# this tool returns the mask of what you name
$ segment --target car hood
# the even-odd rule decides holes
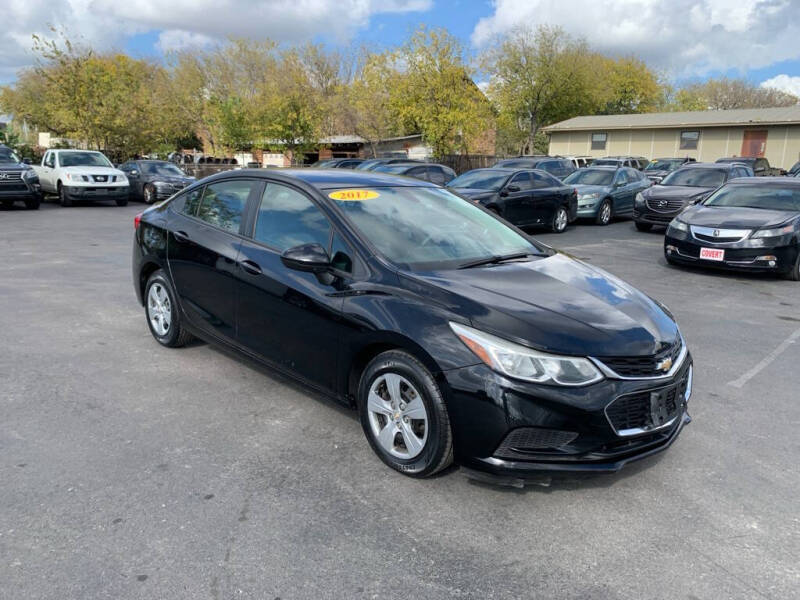
[[[644,171],[645,175],[648,177],[663,177],[667,175],[670,171],[666,169],[661,169],[659,170],[650,170]]]
[[[611,186],[596,185],[580,184],[566,184],[573,186],[577,191],[578,195],[583,195],[596,193],[603,194],[607,193],[611,190]]]
[[[145,178],[146,181],[151,182],[160,182],[172,184],[179,184],[188,185],[197,179],[193,177],[165,176],[153,175]]]
[[[73,174],[112,175],[123,175],[122,171],[112,167],[94,166],[80,166],[61,167],[62,171]]]
[[[734,228],[749,229],[763,227],[776,227],[798,216],[797,212],[763,209],[726,207],[708,207],[701,205],[696,205],[688,209],[681,214],[680,219],[691,225],[718,228]]]
[[[653,300],[619,279],[602,270],[559,253],[525,262],[504,263],[496,266],[436,272],[406,274],[401,277],[423,286],[415,291],[446,305],[458,316],[469,318],[474,327],[541,350],[562,354],[582,356],[638,356],[655,354],[664,343],[673,344],[679,337],[677,325]]]
[[[711,187],[679,186],[670,186],[656,185],[649,188],[646,192],[646,197],[657,199],[675,199],[692,198],[697,196],[705,195],[716,188]]]

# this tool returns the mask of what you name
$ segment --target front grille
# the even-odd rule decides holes
[[[0,192],[26,191],[28,190],[27,186],[23,183],[7,183],[0,180]]]
[[[525,453],[554,450],[575,440],[579,436],[574,432],[533,427],[522,427],[513,430],[506,436],[494,454],[500,458],[518,458]]]
[[[656,377],[666,374],[663,368],[659,369],[658,365],[663,364],[663,360],[670,359],[673,366],[676,363],[682,350],[682,340],[679,338],[673,345],[665,344],[658,353],[649,356],[637,357],[603,357],[599,359],[605,365],[619,375],[623,377]]]
[[[665,199],[647,198],[646,201],[647,206],[652,210],[658,212],[674,212],[683,208],[686,200],[678,199]]]
[[[22,172],[18,171],[0,171],[0,184],[12,182],[16,182],[22,180]]]
[[[705,241],[713,243],[728,243],[737,242],[741,240],[741,236],[731,237],[725,237],[721,236],[715,237],[710,235],[706,235],[695,232],[694,237],[701,241]]]
[[[92,180],[95,182],[108,182],[110,178],[110,176],[106,175],[92,175]]]
[[[606,408],[606,414],[615,432],[623,434],[632,430],[637,431],[649,431],[665,425],[675,418],[682,406],[688,383],[688,374],[682,378],[680,382],[668,388],[655,389],[619,397]],[[654,402],[659,403],[663,401],[663,407],[659,406],[654,407]],[[661,396],[654,399],[654,395]]]
[[[649,221],[663,223],[668,223],[672,221],[674,215],[662,215],[650,213],[646,215],[647,220]]]

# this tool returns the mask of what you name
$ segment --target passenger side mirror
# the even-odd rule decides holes
[[[137,178],[139,174],[140,173],[136,170],[132,170],[128,172],[128,177],[133,178]]]
[[[30,158],[23,158],[22,161],[23,164],[30,165],[31,163],[31,162]]]
[[[290,269],[304,272],[319,273],[325,272],[331,268],[330,258],[326,250],[319,243],[311,243],[295,246],[284,251],[281,256],[281,260],[286,267]]]
[[[512,193],[519,192],[521,188],[517,185],[512,184],[507,186],[506,189],[509,193]]]

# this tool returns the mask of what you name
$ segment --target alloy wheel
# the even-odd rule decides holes
[[[376,377],[370,388],[367,403],[368,418],[373,436],[383,450],[400,459],[412,459],[419,455],[425,446],[428,437],[429,423],[425,405],[419,392],[406,378],[396,373],[387,372]]]
[[[154,194],[153,190],[150,186],[146,186],[144,190],[144,200],[146,204],[150,204],[153,203],[154,198]]]
[[[607,224],[610,222],[611,214],[611,208],[610,203],[606,202],[601,206],[600,221],[603,224]]]
[[[565,230],[567,226],[568,218],[565,208],[559,208],[556,214],[554,223],[556,232],[561,232]]]
[[[169,331],[172,319],[170,299],[164,287],[161,283],[155,282],[150,288],[148,294],[147,308],[148,316],[151,325],[159,337],[164,337]]]

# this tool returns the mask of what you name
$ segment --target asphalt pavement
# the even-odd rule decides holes
[[[663,232],[637,233],[629,220],[602,227],[583,224],[539,239],[608,270],[668,305],[678,320],[695,360],[694,393],[689,406],[694,420],[668,452],[627,467],[617,475],[555,478],[548,487],[505,488],[476,482],[456,467],[431,480],[412,480],[386,468],[368,447],[355,414],[242,358],[200,342],[178,351],[161,347],[151,337],[131,284],[130,261],[134,217],[143,205],[62,207],[46,203],[40,211],[0,210],[0,509],[0,599],[163,598],[167,599],[488,598],[699,600],[703,599],[800,599],[800,283],[669,267],[661,255]]]

